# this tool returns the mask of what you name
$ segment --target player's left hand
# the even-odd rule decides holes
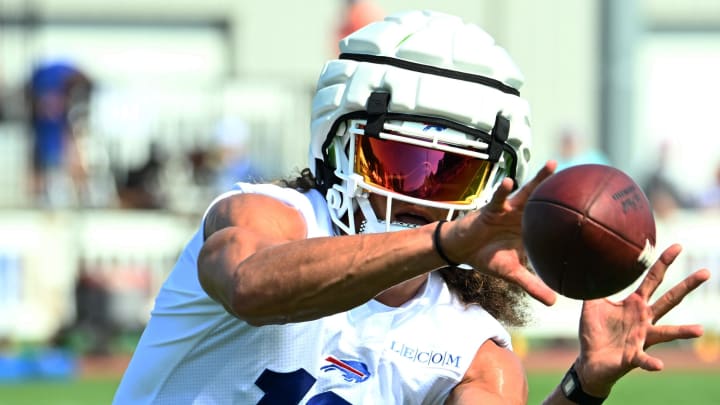
[[[667,270],[681,251],[681,245],[675,244],[666,249],[650,269],[637,289],[621,302],[613,302],[607,299],[585,301],[583,305],[579,333],[581,349],[580,355],[576,361],[576,369],[584,390],[594,396],[607,397],[614,383],[635,367],[650,371],[658,371],[664,368],[662,360],[647,353],[646,349],[656,344],[681,339],[697,338],[703,334],[702,326],[694,324],[680,325],[657,325],[658,320],[680,303],[688,294],[710,278],[710,272],[706,269],[697,270],[664,294],[652,304],[649,299],[661,283]]]

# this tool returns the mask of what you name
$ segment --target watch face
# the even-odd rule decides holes
[[[562,388],[563,392],[566,396],[569,396],[576,388],[576,384],[570,373],[568,373],[563,380],[561,388]]]
[[[561,390],[567,399],[578,404],[593,405],[598,405],[602,404],[606,397],[594,397],[584,392],[573,367],[570,368],[564,377],[561,383]]]

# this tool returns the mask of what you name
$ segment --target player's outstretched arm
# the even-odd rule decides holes
[[[613,302],[607,299],[584,301],[579,331],[580,353],[573,366],[578,381],[584,392],[596,398],[603,398],[609,395],[613,385],[632,369],[639,368],[650,371],[658,371],[664,369],[662,360],[647,353],[646,349],[656,344],[681,339],[689,339],[701,336],[703,332],[701,325],[657,325],[658,320],[680,303],[687,295],[711,277],[707,269],[698,270],[687,277],[651,304],[649,299],[661,283],[668,268],[681,251],[681,245],[674,244],[665,250],[657,262],[652,266],[636,291],[620,302]],[[561,383],[545,401],[545,405],[556,404],[575,404],[563,395]]]
[[[257,194],[238,194],[219,201],[209,210],[205,222],[205,241],[198,258],[198,275],[200,283],[208,295],[224,306],[229,313],[254,325],[276,324],[311,320],[350,309],[365,302],[391,287],[410,280],[408,295],[414,294],[423,281],[419,276],[442,266],[443,262],[432,246],[433,223],[405,231],[365,235],[306,238],[307,228],[304,220],[297,209],[271,197]]]

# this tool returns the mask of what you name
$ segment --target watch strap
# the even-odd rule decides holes
[[[580,405],[601,405],[607,397],[596,397],[589,394],[584,391],[580,382],[579,378],[575,369],[574,363],[567,372],[564,377],[561,384],[561,389],[566,398]]]

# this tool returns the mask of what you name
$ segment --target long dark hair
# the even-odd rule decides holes
[[[450,290],[464,303],[468,305],[473,304],[479,305],[495,318],[506,326],[515,327],[526,325],[530,319],[530,313],[528,303],[528,295],[522,288],[517,285],[496,277],[485,274],[478,271],[470,271],[451,267],[447,267],[439,270]]]
[[[316,184],[314,176],[309,168],[304,168],[294,177],[287,178],[275,180],[273,183],[280,186],[284,187],[291,188],[304,193],[316,188]]]

